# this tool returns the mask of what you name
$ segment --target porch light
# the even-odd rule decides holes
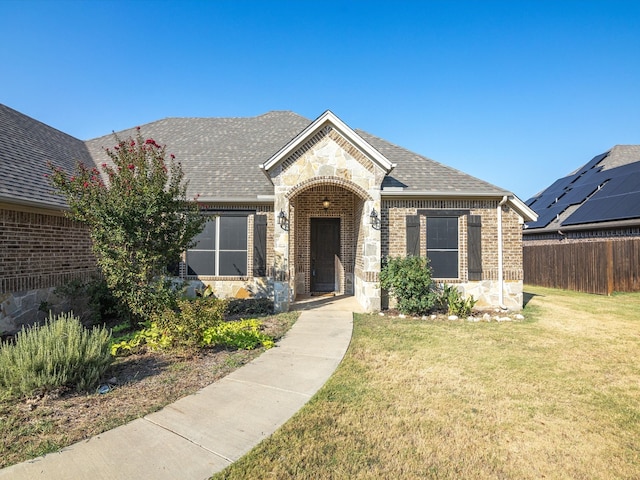
[[[370,214],[370,220],[371,224],[374,229],[378,229],[380,226],[380,219],[377,211],[373,208]]]
[[[330,202],[326,196],[325,196],[323,200],[322,199],[322,203],[324,210],[328,210],[330,206]]]
[[[277,218],[278,224],[283,230],[287,230],[287,220],[286,215],[282,209],[281,209],[280,213],[279,213]]]

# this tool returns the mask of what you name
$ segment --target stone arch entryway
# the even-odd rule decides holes
[[[292,188],[286,196],[289,201],[290,234],[289,243],[290,275],[295,295],[306,295],[329,291],[340,294],[355,295],[355,276],[359,266],[361,271],[363,260],[360,253],[364,251],[364,217],[365,205],[372,202],[370,196],[358,186],[342,179],[327,177],[309,180]],[[330,264],[326,263],[327,251],[333,257]],[[331,231],[337,229],[335,241]],[[333,247],[336,254],[331,254]]]
[[[384,177],[396,166],[331,112],[327,110],[261,166],[274,187],[274,213],[273,250],[274,291],[286,294],[289,301],[296,293],[311,292],[311,219],[335,218],[339,225],[339,245],[335,254],[337,267],[334,288],[339,293],[353,293],[366,311],[380,309],[380,291],[379,284],[381,238],[380,227],[381,185]],[[326,195],[333,206],[324,211],[322,201]],[[287,308],[284,304],[277,303],[279,308]],[[330,288],[330,281],[324,287]],[[336,200],[330,199],[335,194]]]

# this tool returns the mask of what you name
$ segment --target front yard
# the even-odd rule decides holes
[[[357,314],[354,326],[354,338],[345,359],[332,378],[300,413],[245,457],[213,478],[368,479],[372,478],[509,479],[565,478],[578,479],[632,479],[640,475],[640,294],[621,294],[608,297],[529,287],[524,321],[498,323],[401,319]]]
[[[3,398],[0,388],[0,468],[52,452],[160,409],[164,406],[214,382],[261,354],[265,349],[247,350],[231,350],[220,348],[206,348],[189,354],[179,354],[162,351],[149,351],[125,357],[118,357],[108,371],[105,380],[109,379],[113,389],[106,393],[78,393],[62,389],[48,394],[27,398]],[[281,338],[297,319],[298,311],[260,318],[264,325],[266,333],[276,339]]]

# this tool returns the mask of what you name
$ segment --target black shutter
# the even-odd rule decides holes
[[[410,215],[406,217],[406,256],[420,256],[420,215]]]
[[[481,235],[481,215],[468,215],[467,222],[468,252],[468,279],[471,281],[477,281],[482,280],[482,258]]]
[[[253,238],[254,242],[253,255],[253,277],[262,277],[266,276],[267,250],[266,246],[267,238],[267,215],[254,215],[254,229]]]

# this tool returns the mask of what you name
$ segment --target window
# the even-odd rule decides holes
[[[458,217],[446,217],[427,217],[426,236],[426,245],[427,257],[429,258],[434,278],[458,278],[459,274],[458,261]]]
[[[191,276],[247,276],[247,216],[222,215],[214,217],[207,221],[202,232],[194,239],[197,243],[193,248],[187,251],[187,274]]]

